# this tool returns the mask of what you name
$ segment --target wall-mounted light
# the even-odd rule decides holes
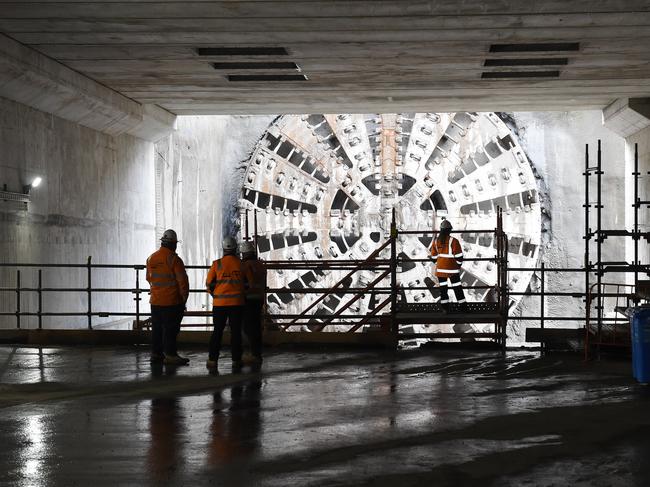
[[[38,187],[42,182],[42,177],[36,176],[31,183],[24,185],[21,192],[16,192],[7,190],[7,184],[4,184],[2,190],[0,190],[0,199],[4,202],[13,202],[22,203],[22,209],[27,210],[27,206],[30,201],[30,191],[34,188]]]
[[[32,188],[36,188],[37,187],[41,184],[42,180],[41,176],[36,176],[32,181],[31,183],[23,186],[23,193],[25,194],[29,194]]]

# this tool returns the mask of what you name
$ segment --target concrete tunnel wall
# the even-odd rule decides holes
[[[18,192],[37,175],[43,178],[42,185],[32,191],[28,211],[13,203],[0,200],[0,262],[55,263],[85,263],[88,256],[93,256],[93,263],[143,263],[155,243],[155,201],[153,143],[128,135],[113,137],[11,101],[0,98],[0,187],[6,183],[7,190]],[[54,312],[87,310],[85,293],[65,294],[44,293],[43,310]],[[43,286],[48,287],[86,287],[86,270],[43,270]],[[134,271],[110,271],[96,270],[93,277],[93,286],[134,287]],[[133,307],[132,295],[95,293],[93,297],[93,309],[100,310]],[[47,327],[86,326],[86,317],[44,318]],[[15,294],[4,292],[0,298],[0,310],[15,312]],[[22,310],[37,311],[37,299],[34,293],[22,293]],[[15,286],[15,270],[0,269],[0,286]],[[22,286],[37,287],[37,270],[22,270]],[[0,320],[1,327],[15,327],[15,317],[3,316]],[[37,317],[25,317],[21,320],[24,327],[37,327]],[[117,318],[94,318],[97,325]]]

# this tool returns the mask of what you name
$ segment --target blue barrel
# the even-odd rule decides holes
[[[634,310],[631,319],[632,363],[633,361],[633,377],[640,383],[650,383],[650,308],[646,307],[639,307]]]

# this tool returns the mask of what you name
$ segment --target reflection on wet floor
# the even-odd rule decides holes
[[[150,426],[150,440],[147,458],[147,465],[152,481],[171,481],[173,472],[177,470],[185,455],[183,447],[182,438],[184,415],[181,409],[180,399],[176,397],[164,397],[151,399]]]
[[[0,482],[10,485],[247,485],[277,486],[302,485],[563,485],[566,478],[576,485],[648,485],[646,459],[650,449],[649,392],[631,381],[628,362],[604,362],[585,364],[575,357],[539,357],[527,352],[500,354],[460,352],[281,352],[270,354],[261,371],[246,368],[240,373],[207,374],[202,351],[187,351],[192,361],[190,367],[150,367],[145,349],[45,349],[0,347],[0,438],[0,472],[5,472]],[[586,464],[596,476],[580,474]]]
[[[232,464],[244,463],[258,450],[261,431],[260,396],[262,383],[258,380],[244,383],[231,388],[229,402],[224,397],[224,391],[216,392],[213,396],[213,410],[207,454],[207,464],[212,467],[226,467]]]

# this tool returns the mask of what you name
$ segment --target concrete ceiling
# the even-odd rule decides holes
[[[544,0],[382,1],[136,1],[71,1],[9,2],[0,0],[0,31],[5,34],[143,104],[156,104],[176,114],[311,113],[361,112],[601,109],[619,97],[650,97],[650,0]],[[228,82],[227,74],[274,74],[278,71],[215,70],[212,62],[272,60],[297,62],[308,81]],[[286,47],[288,56],[198,56],[197,47]],[[579,43],[578,51],[560,52],[549,51],[489,53],[492,43]],[[567,66],[484,67],[485,59],[559,58],[568,57]],[[483,71],[544,71],[559,70],[559,78],[481,79]]]

